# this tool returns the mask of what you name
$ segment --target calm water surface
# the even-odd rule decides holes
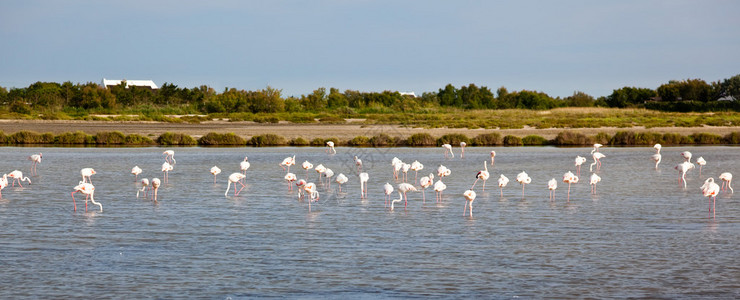
[[[593,196],[587,183],[590,148],[468,148],[465,159],[444,160],[442,148],[400,148],[388,149],[338,148],[339,154],[328,156],[322,148],[174,148],[177,161],[168,184],[162,185],[158,204],[135,196],[137,185],[129,170],[137,164],[146,178],[161,177],[162,148],[0,148],[0,169],[4,174],[17,168],[29,174],[28,154],[43,152],[43,161],[31,185],[4,188],[0,202],[0,297],[65,298],[78,297],[165,298],[202,297],[219,299],[281,296],[319,298],[459,297],[529,298],[534,297],[593,297],[740,298],[740,207],[737,194],[721,193],[717,200],[717,219],[708,219],[708,202],[699,189],[704,179],[727,171],[740,175],[740,151],[735,147],[664,147],[660,170],[653,169],[652,148],[603,148],[602,180]],[[384,208],[382,187],[385,182],[394,183],[390,162],[394,155],[409,163],[416,159],[425,165],[420,177],[445,164],[453,174],[444,180],[448,188],[441,203],[435,203],[433,190],[427,190],[425,204],[420,193],[410,193],[408,210]],[[298,164],[291,169],[302,179],[307,176],[299,164],[305,160],[326,166],[351,178],[340,193],[320,186],[321,200],[311,210],[287,191],[279,161],[295,153]],[[93,205],[86,213],[82,200],[74,213],[70,194],[82,167],[94,167],[95,198],[105,206],[102,213]],[[463,194],[494,149],[498,154],[484,193],[478,183],[473,218],[463,216]],[[688,188],[679,187],[674,166],[681,161],[679,153],[687,149],[709,161],[699,177],[699,169],[688,172]],[[251,162],[246,187],[239,196],[224,196],[227,175],[235,171],[246,154]],[[566,201],[567,186],[559,180],[571,169],[576,154],[588,157],[582,182],[572,187],[570,202]],[[359,154],[370,177],[368,200],[361,200],[353,156]],[[523,169],[534,179],[524,190],[513,180]],[[560,183],[553,203],[548,198],[547,181],[554,176]],[[500,198],[496,180],[501,172],[512,180]],[[209,169],[216,164],[223,170],[215,185]],[[317,183],[317,173],[311,170],[307,178]]]

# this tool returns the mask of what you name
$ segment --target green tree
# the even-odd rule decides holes
[[[565,98],[566,105],[572,107],[590,107],[595,105],[595,98],[581,91],[577,91],[573,93],[573,95]]]
[[[461,103],[462,104],[457,95],[457,89],[451,84],[447,84],[444,89],[439,89],[438,95],[439,102],[441,106],[450,106],[461,107]]]
[[[627,87],[623,87],[623,88],[612,91],[614,92],[606,98],[606,102],[609,107],[617,107],[621,108],[631,106],[642,103],[647,100],[651,98],[656,96],[657,94],[654,90],[646,88]]]
[[[330,108],[336,108],[345,107],[349,105],[347,98],[344,94],[340,93],[338,89],[334,88],[330,88],[330,91],[327,100],[327,106]]]

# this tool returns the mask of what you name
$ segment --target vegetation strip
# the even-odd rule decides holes
[[[339,146],[372,147],[433,147],[445,144],[459,145],[462,141],[471,146],[541,146],[545,145],[566,146],[582,146],[597,143],[619,146],[638,146],[659,143],[666,145],[715,145],[719,144],[736,145],[740,144],[740,132],[734,132],[723,136],[707,133],[697,133],[686,136],[674,133],[662,133],[620,131],[611,136],[605,133],[589,136],[573,131],[561,131],[555,139],[549,140],[537,135],[529,135],[522,137],[510,135],[502,136],[498,133],[481,134],[471,138],[463,134],[447,134],[437,138],[427,133],[414,134],[405,139],[384,134],[375,135],[371,137],[359,136],[343,141],[336,138],[316,138],[310,141],[299,137],[289,140],[282,136],[273,134],[255,135],[248,139],[229,133],[209,133],[197,139],[185,134],[166,132],[154,139],[137,134],[125,135],[119,131],[107,132],[100,132],[92,136],[80,131],[64,133],[57,135],[22,130],[8,135],[0,130],[0,144],[9,145],[112,146],[151,146],[155,145],[172,146],[248,146],[260,147],[281,146],[324,146],[328,140]]]

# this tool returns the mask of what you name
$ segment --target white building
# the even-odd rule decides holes
[[[116,86],[121,84],[121,82],[125,81],[126,85],[126,89],[127,88],[131,86],[142,87],[147,87],[153,89],[158,89],[158,86],[151,80],[111,80],[103,78],[102,80],[102,84],[105,88],[109,88],[112,86]]]
[[[415,98],[416,96],[414,92],[412,91],[408,92],[399,92],[401,96],[410,96]]]

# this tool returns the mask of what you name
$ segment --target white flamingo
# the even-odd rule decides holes
[[[463,193],[464,198],[466,199],[466,203],[464,211],[463,216],[465,216],[466,210],[469,206],[470,210],[469,216],[472,217],[472,204],[473,202],[476,198],[476,192],[471,189]]]
[[[699,176],[701,177],[702,172],[702,168],[705,164],[706,166],[706,161],[703,157],[699,157],[698,159],[697,157],[696,164],[700,166]]]
[[[342,173],[340,173],[336,178],[335,180],[338,184],[339,185],[338,192],[341,193],[342,191],[342,185],[348,182],[348,177]]]
[[[586,158],[581,156],[577,156],[575,159],[575,166],[577,170],[576,173],[577,176],[580,176],[580,173],[582,164],[586,162],[587,160]]]
[[[40,153],[36,154],[30,155],[28,159],[32,161],[31,171],[31,175],[37,175],[37,165],[41,163],[42,155],[42,153]]]
[[[152,196],[152,200],[156,202],[157,200],[158,202],[158,190],[161,185],[161,182],[159,178],[153,178],[151,182]]]
[[[30,178],[24,176],[22,172],[18,170],[11,171],[7,176],[13,179],[12,186],[14,187],[15,182],[19,182],[17,183],[22,187],[23,187],[21,183],[26,180],[30,185],[31,183],[31,182]]]
[[[557,180],[554,178],[553,178],[549,181],[548,182],[548,186],[551,202],[554,198],[554,192],[556,188],[557,190]]]
[[[595,194],[596,190],[596,184],[600,182],[601,181],[601,177],[595,173],[592,173],[591,177],[590,178],[591,192],[593,194]]]
[[[134,166],[131,171],[131,174],[135,175],[135,181],[138,181],[138,175],[142,173],[144,171],[138,166]]]
[[[446,184],[443,183],[441,179],[440,179],[434,184],[433,188],[436,193],[436,200],[437,202],[441,202],[442,201],[442,197],[443,191],[447,188]]]
[[[485,191],[485,185],[487,180],[489,179],[490,175],[487,168],[487,163],[488,162],[484,161],[484,170],[480,170],[476,175],[476,179],[470,189],[472,190],[475,186],[478,180],[483,180],[483,186],[482,191]]]
[[[7,188],[8,182],[8,178],[7,180],[8,175],[6,174],[4,174],[0,179],[0,199],[2,199],[2,192],[1,192],[6,186]]]
[[[460,142],[461,153],[460,157],[463,158],[464,158],[465,148],[467,145],[467,143],[465,142]]]
[[[725,193],[728,187],[731,191],[731,193],[734,193],[734,189],[731,187],[732,175],[730,172],[724,172],[719,175],[719,179],[723,180],[722,181],[722,191],[725,191]]]
[[[509,179],[503,174],[501,174],[498,180],[498,185],[500,189],[500,196],[503,197],[503,188],[509,183]]]
[[[384,195],[384,199],[385,205],[387,207],[389,204],[391,196],[389,196],[393,193],[394,189],[393,186],[389,183],[387,182],[383,187],[385,197]]]
[[[329,154],[335,154],[337,153],[335,149],[335,145],[333,141],[328,141],[327,140],[326,145],[327,148],[325,152]]]
[[[714,215],[716,218],[716,197],[720,191],[720,187],[714,182],[714,178],[710,177],[705,182],[703,186],[701,187],[703,196],[709,198],[710,203],[709,212],[711,217]]]
[[[685,189],[687,185],[686,183],[685,176],[687,172],[695,167],[693,163],[690,163],[689,161],[685,161],[673,168],[677,170],[678,170],[680,175],[679,180],[679,186],[683,181],[684,189]]]
[[[74,196],[75,193],[82,193],[86,195],[85,204],[85,211],[87,211],[87,207],[88,197],[92,203],[99,206],[101,212],[103,211],[102,204],[94,200],[94,195],[95,187],[91,183],[81,182],[76,186],[75,185],[74,190],[71,194],[73,199],[74,209],[76,212],[76,202]]]
[[[142,188],[140,189],[141,190],[137,189],[137,198],[139,198],[139,196],[140,192],[144,192],[144,196],[146,199],[147,195],[147,188],[148,188],[150,183],[148,179],[147,178],[143,178],[141,181]]]
[[[82,169],[81,170],[82,182],[85,183],[87,182],[91,183],[91,176],[97,173],[95,171],[93,168],[84,168]]]
[[[244,178],[245,178],[245,175],[241,173],[235,172],[237,173],[232,173],[228,178],[228,182],[227,189],[225,192],[225,196],[227,196],[230,185],[233,183],[235,187],[234,190],[234,196],[237,196],[245,186],[246,185],[240,181]],[[242,187],[237,191],[236,187],[236,183],[238,183],[242,185]]]
[[[418,191],[414,186],[408,183],[402,183],[397,186],[398,191],[402,193],[403,195],[404,201],[405,203],[404,208],[408,207],[407,206],[407,192],[414,192]]]
[[[367,186],[366,186],[369,179],[369,174],[365,172],[359,173],[361,192],[361,198],[367,198]]]
[[[445,158],[454,158],[454,154],[452,151],[452,146],[449,144],[443,144],[442,147],[443,147],[445,151],[444,154]]]
[[[173,165],[177,163],[176,162],[174,158],[174,151],[172,150],[167,150],[163,152],[163,155],[165,155],[165,161]]]
[[[531,183],[531,179],[526,172],[523,171],[517,175],[516,180],[518,182],[522,185],[522,200],[524,197],[524,189],[526,185],[527,184]]]
[[[292,185],[293,187],[293,182],[297,180],[296,174],[288,172],[284,177],[284,178],[288,183],[289,191],[291,191],[293,190]]]
[[[423,197],[423,201],[425,204],[425,190],[429,187],[433,185],[434,175],[435,174],[431,173],[427,176],[421,177],[419,181],[422,188]]]
[[[216,181],[217,175],[221,173],[221,169],[219,167],[215,166],[214,166],[210,169],[210,173],[214,176],[214,184],[216,184]]]

